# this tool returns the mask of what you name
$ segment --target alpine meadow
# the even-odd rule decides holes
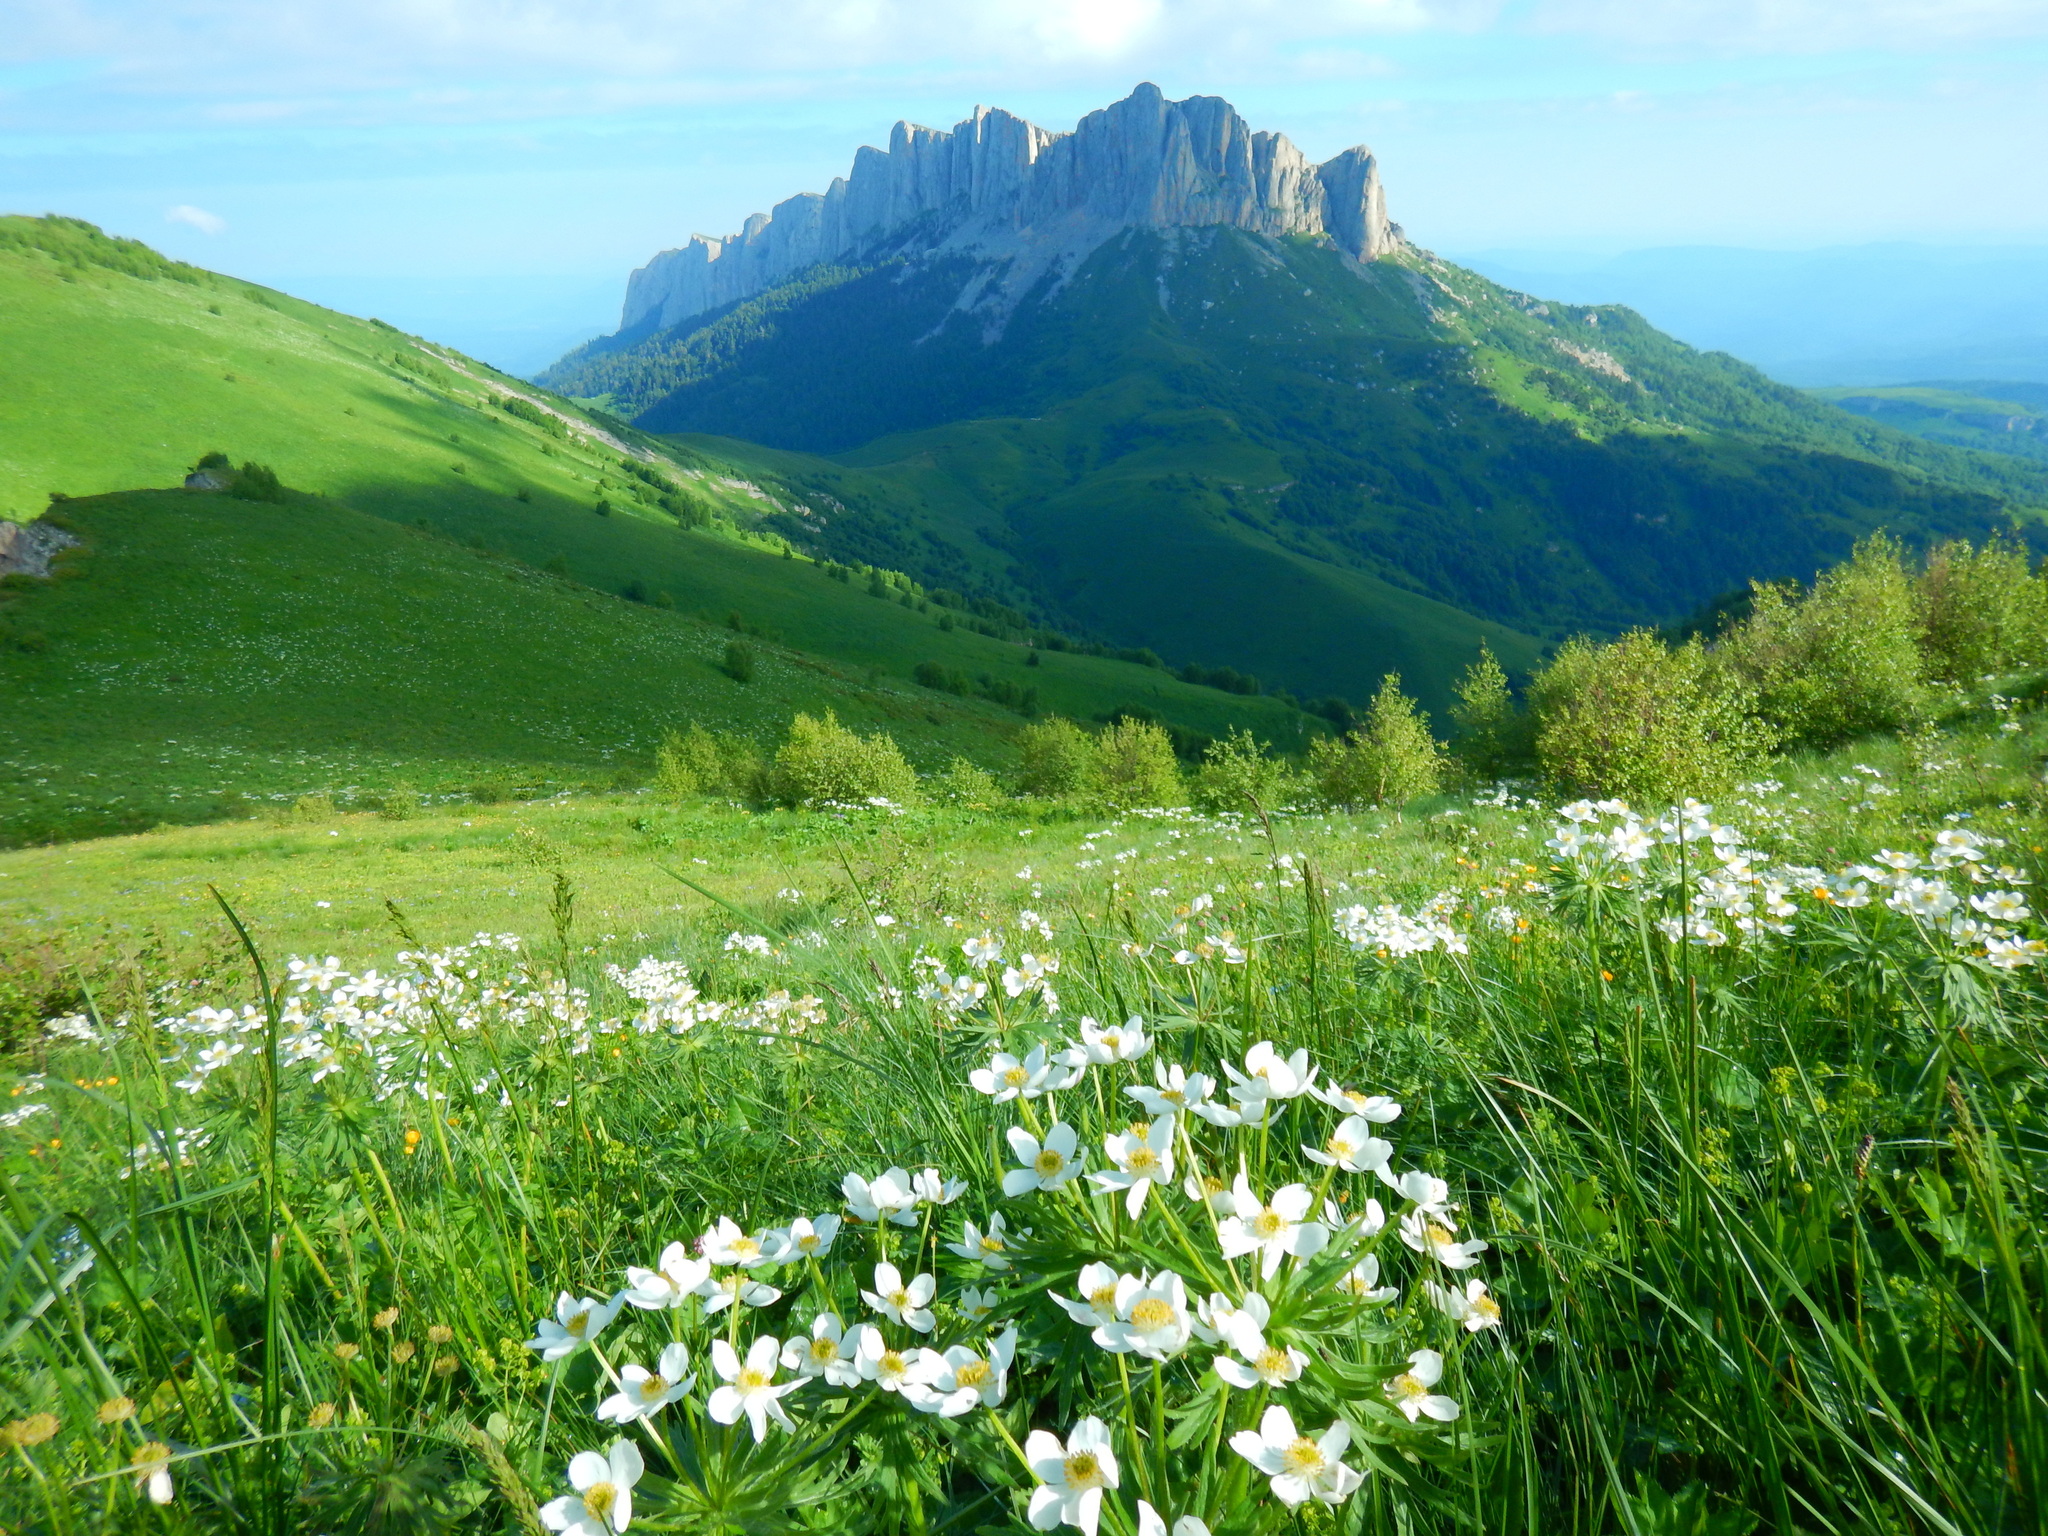
[[[652,257],[629,277],[620,324],[531,378],[60,215],[0,217],[0,1241],[0,1530],[29,1533],[831,1536],[2010,1536],[2048,1530],[2048,802],[2048,473],[2039,384],[1946,380],[1796,391],[1616,305],[1564,303],[1502,286],[1427,249],[1390,217],[1379,158],[1362,145],[1317,161],[1216,98],[1141,87],[1059,133],[990,107],[943,131],[904,123],[828,188]]]

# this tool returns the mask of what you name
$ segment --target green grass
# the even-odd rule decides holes
[[[732,554],[738,575],[701,606],[772,618],[792,588],[807,589],[799,636],[822,649],[841,636],[850,654],[833,661],[757,638],[758,676],[742,686],[721,670],[730,628],[634,602],[336,504],[304,497],[282,506],[187,492],[141,492],[65,502],[62,517],[85,541],[54,582],[33,582],[0,605],[12,643],[0,649],[0,762],[7,788],[0,837],[15,842],[235,814],[244,800],[375,792],[403,782],[426,794],[454,793],[480,781],[515,787],[645,781],[662,732],[691,722],[748,736],[771,752],[794,712],[836,709],[850,725],[889,730],[919,767],[936,772],[957,754],[1003,767],[1019,715],[912,685],[904,675],[927,656],[1038,689],[1042,707],[1087,718],[1117,705],[1146,706],[1212,734],[1241,719],[1293,745],[1300,718],[1276,704],[1183,685],[1153,668],[1051,652],[1029,668],[1023,648],[956,629],[826,577],[814,566],[733,551],[713,536],[646,529],[649,540]]]
[[[0,854],[0,871],[51,909],[11,983],[48,975],[52,1012],[90,982],[103,1013],[162,1018],[248,997],[223,920],[187,898],[210,865],[258,927],[274,975],[295,949],[390,971],[401,939],[374,931],[384,895],[430,948],[485,930],[526,934],[528,977],[502,949],[460,961],[527,994],[564,964],[600,1019],[631,1011],[601,967],[654,953],[687,963],[706,996],[748,1005],[779,989],[819,997],[829,1020],[796,1045],[700,1025],[687,1035],[563,1031],[466,987],[420,1027],[319,1081],[287,1064],[268,1099],[260,1043],[188,1093],[172,1084],[200,1038],[108,1023],[95,1047],[45,1035],[23,1056],[5,1139],[9,1313],[22,1327],[0,1383],[17,1448],[0,1472],[8,1523],[127,1530],[150,1518],[127,1470],[145,1442],[171,1447],[177,1530],[359,1529],[404,1518],[451,1531],[498,1531],[563,1490],[567,1456],[614,1439],[591,1410],[610,1389],[593,1351],[545,1368],[520,1344],[559,1292],[611,1296],[624,1270],[732,1215],[747,1229],[839,1208],[842,1174],[934,1165],[969,1187],[919,1226],[887,1229],[891,1259],[939,1275],[938,1344],[984,1337],[954,1307],[965,1286],[992,1283],[1023,1336],[1001,1413],[1007,1436],[1104,1418],[1125,1474],[1104,1529],[1128,1530],[1137,1493],[1232,1536],[1298,1530],[1226,1443],[1276,1400],[1305,1428],[1345,1419],[1365,1486],[1307,1528],[1355,1532],[2020,1532],[2042,1512],[2048,1003],[2036,972],[1993,973],[1881,906],[1836,913],[1801,895],[1795,935],[1711,950],[1666,946],[1627,886],[1573,869],[1540,846],[1555,817],[1530,803],[1395,818],[1280,816],[1271,828],[1186,815],[1047,821],[1044,810],[754,818],[703,806],[653,815],[601,799],[420,823],[188,828],[84,848]],[[994,1047],[1068,1038],[1080,1013],[1149,1021],[1157,1056],[1212,1071],[1262,1038],[1309,1048],[1328,1079],[1400,1099],[1395,1162],[1446,1179],[1462,1237],[1490,1244],[1475,1268],[1450,1276],[1390,1237],[1377,1248],[1390,1305],[1337,1302],[1314,1267],[1276,1271],[1271,1332],[1311,1355],[1303,1378],[1275,1394],[1218,1394],[1199,1344],[1165,1367],[1102,1355],[1051,1301],[1091,1259],[1130,1273],[1171,1267],[1236,1294],[1196,1205],[1162,1188],[1136,1223],[1109,1197],[1000,1196],[1003,1129],[1061,1117],[1091,1151],[1129,1115],[1118,1087],[1151,1068],[1104,1066],[1056,1102],[992,1105],[963,1083]],[[635,1522],[692,1532],[1024,1530],[1025,1477],[984,1409],[941,1425],[870,1389],[804,1388],[759,1456],[705,1416],[711,1338],[801,1334],[820,1303],[860,1320],[876,1234],[849,1228],[821,1268],[782,1267],[783,1302],[739,1316],[625,1310],[598,1341],[613,1368],[685,1339],[699,1383],[653,1425]],[[1973,723],[1934,743],[1865,742],[1716,808],[1768,862],[1839,866],[1966,827],[2040,884],[2048,809],[2032,766],[2046,739],[2037,717],[2016,737]],[[953,965],[981,931],[1061,958],[1058,1018],[1026,995],[952,1016],[915,996],[921,953]],[[1261,1192],[1290,1177],[1402,1206],[1377,1180],[1304,1163],[1338,1116],[1303,1098],[1271,1137],[1193,1127],[1184,1150],[1227,1177],[1241,1154]],[[1385,960],[1337,941],[1333,908],[1435,897],[1471,951]],[[1457,1424],[1407,1423],[1386,1390],[1418,1346],[1442,1351]],[[1472,1277],[1499,1300],[1501,1329],[1466,1334],[1427,1301],[1422,1282]],[[1009,1214],[1012,1269],[986,1275],[942,1246],[995,1209]],[[1171,951],[1230,929],[1247,962],[1175,964]],[[208,1138],[178,1167],[130,1150],[170,1128]],[[380,1098],[378,1072],[451,1094],[441,1115],[409,1087]],[[724,947],[735,927],[768,937],[766,957]],[[747,915],[657,875],[666,861]],[[144,930],[190,929],[168,956]]]
[[[1812,390],[1814,396],[1932,442],[2037,460],[2048,459],[2048,390],[2039,384],[1984,382],[1877,387],[1842,387]]]

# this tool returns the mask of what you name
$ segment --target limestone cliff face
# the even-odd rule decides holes
[[[707,311],[750,297],[818,262],[848,262],[881,253],[959,252],[1010,259],[1004,289],[1014,296],[1051,266],[1078,258],[1124,228],[1227,225],[1269,235],[1322,234],[1360,260],[1374,260],[1399,239],[1387,218],[1375,158],[1361,145],[1316,166],[1282,135],[1255,131],[1226,102],[1211,96],[1168,102],[1156,87],[1145,83],[1124,100],[1084,117],[1072,134],[1053,134],[999,109],[981,108],[949,133],[898,122],[887,151],[861,147],[848,177],[835,179],[825,194],[801,194],[749,219],[739,233],[719,239],[697,235],[681,249],[662,252],[630,278],[621,329],[667,329]]]

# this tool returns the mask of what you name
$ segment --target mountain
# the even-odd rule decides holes
[[[1086,720],[1144,710],[1196,741],[1241,724],[1290,747],[1316,726],[1287,701],[1195,682],[1038,630],[998,604],[904,581],[881,559],[830,567],[800,557],[769,525],[798,499],[771,469],[666,444],[397,330],[186,265],[73,220],[0,218],[0,777],[0,842],[214,815],[225,797],[411,782],[422,791],[486,779],[535,785],[642,772],[663,730],[691,717],[774,744],[797,708],[890,729],[921,768],[941,768],[956,752],[1000,766],[1027,704]],[[175,490],[210,450],[267,467],[282,483],[273,500]],[[716,667],[738,624],[759,656],[759,677],[741,686]],[[85,545],[59,548],[45,509]]]
[[[1933,442],[2048,461],[2048,384],[2033,381],[1930,381],[1895,387],[1843,387],[1816,390],[1812,393],[1846,411],[1880,421]]]
[[[1393,669],[1434,708],[1484,636],[1513,667],[1567,633],[1668,621],[1755,577],[1809,576],[1878,526],[1914,539],[1979,533],[2048,505],[2048,472],[1926,442],[1780,386],[1733,358],[1686,348],[1622,307],[1550,304],[1435,258],[1387,221],[1377,161],[1361,147],[1318,166],[1212,97],[1171,103],[1144,87],[1060,136],[985,109],[946,134],[904,125],[822,198],[793,199],[724,241],[698,240],[634,273],[621,332],[575,351],[541,377],[663,435],[777,470],[801,498],[774,526],[807,550],[876,550],[927,580],[968,580],[1043,619],[1185,660],[1223,661],[1303,693],[1364,697]]]

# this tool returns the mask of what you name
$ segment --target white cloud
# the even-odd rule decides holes
[[[1705,49],[1714,53],[1803,53],[1838,50],[1908,51],[1964,43],[2048,36],[2048,6],[2041,0],[1536,0],[1526,18],[1533,31],[1590,34],[1627,44]]]
[[[228,226],[225,219],[204,209],[192,205],[182,204],[167,209],[165,215],[165,221],[189,225],[210,236],[216,236],[224,232]]]

